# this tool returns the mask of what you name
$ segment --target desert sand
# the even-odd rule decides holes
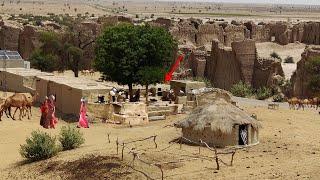
[[[1,179],[18,179],[22,178],[37,179],[44,179],[48,178],[55,179],[77,179],[77,177],[90,178],[90,173],[84,175],[80,168],[85,168],[90,172],[94,172],[98,175],[110,167],[101,162],[112,162],[118,165],[114,169],[116,173],[107,176],[112,179],[142,179],[146,176],[134,170],[120,167],[132,162],[132,155],[128,154],[129,150],[124,151],[124,162],[110,157],[116,157],[121,158],[121,149],[119,155],[116,154],[116,138],[121,142],[157,135],[157,150],[151,140],[127,146],[130,149],[134,147],[142,153],[140,158],[150,162],[161,162],[191,159],[198,155],[198,146],[182,145],[182,150],[178,143],[168,144],[171,140],[178,138],[181,134],[179,129],[168,126],[186,116],[185,114],[168,117],[166,121],[152,122],[147,125],[134,127],[107,124],[95,121],[89,129],[80,129],[86,140],[85,144],[78,149],[59,153],[56,157],[43,161],[27,164],[19,154],[19,145],[23,143],[33,130],[44,131],[56,136],[61,126],[66,125],[76,126],[76,123],[69,123],[60,119],[57,129],[46,130],[41,128],[39,124],[39,108],[33,108],[33,115],[30,120],[16,121],[4,118],[0,125],[0,161]],[[193,160],[174,164],[164,168],[165,179],[317,179],[320,175],[319,171],[320,149],[319,140],[320,132],[318,128],[320,124],[320,116],[314,109],[298,110],[289,110],[286,104],[281,105],[280,110],[267,110],[267,102],[258,102],[236,98],[240,106],[247,112],[256,114],[263,127],[260,131],[260,144],[237,151],[235,155],[234,164],[231,168],[222,164],[221,170],[217,171],[214,162],[206,160]],[[155,179],[161,178],[159,168],[148,166],[135,160],[135,169],[143,172]],[[203,147],[200,154],[212,156],[212,152]],[[67,167],[74,165],[77,170],[66,172]],[[222,157],[227,163],[230,159],[230,154]],[[110,134],[110,144],[108,141],[107,134]],[[95,164],[96,160],[102,164]],[[122,171],[127,173],[119,175]],[[97,176],[91,176],[97,179]]]

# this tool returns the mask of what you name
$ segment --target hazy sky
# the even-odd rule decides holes
[[[320,0],[179,0],[182,1],[192,1],[197,2],[195,1],[202,2],[220,2],[237,3],[264,3],[281,4],[298,4],[315,5],[320,5]],[[173,0],[162,0],[165,1],[175,1]]]

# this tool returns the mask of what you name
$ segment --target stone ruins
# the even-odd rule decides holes
[[[198,19],[171,19],[159,18],[154,20],[142,23],[148,23],[152,26],[158,26],[167,29],[177,40],[180,45],[184,45],[190,47],[192,52],[188,62],[184,64],[192,70],[194,76],[204,77],[211,81],[215,87],[222,88],[228,90],[236,83],[240,81],[246,82],[256,88],[264,86],[272,86],[275,76],[284,76],[281,63],[274,59],[263,59],[257,56],[255,42],[274,42],[283,45],[290,43],[298,42],[315,45],[320,45],[320,22],[301,22],[297,24],[292,24],[285,22],[256,23],[252,22],[234,22],[230,23],[219,20],[204,22]],[[60,32],[64,30],[60,26],[47,22],[38,27],[29,25],[23,26],[18,23],[11,21],[0,22],[0,48],[10,50],[18,50],[23,58],[27,60],[30,56],[33,50],[40,46],[39,35],[41,31],[53,31]],[[97,37],[104,27],[116,25],[120,22],[135,23],[141,22],[130,18],[119,16],[110,16],[108,17],[101,17],[96,20],[86,20],[79,24],[78,28],[82,31],[90,32],[90,36]],[[310,52],[319,51],[312,49],[307,49],[298,65],[297,72],[293,75],[293,80],[295,87],[294,93],[298,96],[305,95],[304,76],[302,64],[309,56]],[[88,67],[94,58],[94,43],[85,49],[85,57],[88,61]]]

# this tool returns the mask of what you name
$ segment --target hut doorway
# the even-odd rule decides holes
[[[248,130],[247,125],[239,125],[239,145],[247,145],[248,143]]]

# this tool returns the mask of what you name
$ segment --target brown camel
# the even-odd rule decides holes
[[[312,99],[312,108],[314,105],[317,110],[320,105],[320,98],[316,97]]]
[[[18,109],[20,110],[19,120],[21,120],[21,118],[23,114],[24,110],[26,110],[27,106],[27,101],[28,103],[27,97],[23,94],[15,93],[15,94],[7,98],[4,103],[2,107],[2,111],[9,110],[9,114],[12,119],[15,120],[15,115]],[[11,112],[11,107],[16,107],[16,109],[12,117]],[[28,112],[28,119],[30,119],[29,114]]]
[[[303,108],[304,111],[304,107],[303,100],[301,100],[295,97],[294,97],[290,99],[288,99],[289,107],[289,109],[293,109],[295,110],[296,105],[298,106],[297,109],[302,108]]]
[[[26,109],[27,107],[26,111],[27,109],[26,113],[30,113],[30,116],[32,116],[32,112],[31,111],[32,107],[36,101],[39,95],[40,94],[36,93],[31,97],[27,97],[27,100]],[[26,115],[25,113],[24,116]]]

